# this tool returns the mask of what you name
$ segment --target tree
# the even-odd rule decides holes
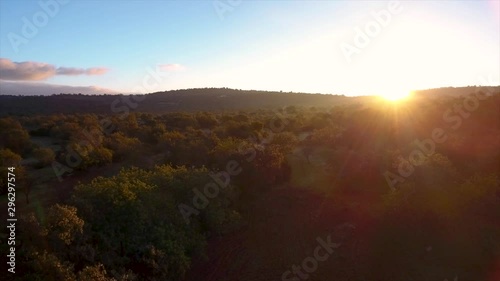
[[[124,159],[123,158],[132,153],[138,148],[141,143],[138,138],[133,138],[125,136],[122,132],[115,132],[108,137],[105,142],[106,146],[112,150],[113,154],[113,161]]]
[[[96,264],[98,265],[88,266],[86,267],[78,273],[78,277],[77,280],[80,281],[115,281],[115,279],[113,278],[107,277],[107,272],[103,265],[101,264]]]
[[[0,165],[3,167],[15,167],[20,166],[20,165],[22,158],[21,156],[15,153],[9,149],[8,148],[6,149],[0,149]]]
[[[113,156],[113,152],[109,149],[106,148],[101,145],[96,146],[90,145],[85,145],[78,143],[73,142],[68,145],[69,149],[65,152],[67,157],[73,156],[79,160],[79,164],[74,169],[84,170],[92,166],[101,166],[112,162]]]
[[[210,129],[214,127],[218,124],[218,120],[217,119],[213,114],[209,113],[199,113],[196,115],[196,119],[198,123],[201,128],[205,128]]]
[[[66,261],[61,261],[57,256],[46,251],[40,253],[34,253],[33,255],[32,268],[34,273],[30,274],[28,280],[41,280],[55,281],[59,280],[76,281],[76,277],[73,271],[74,266],[70,263]]]
[[[161,151],[165,151],[171,153],[174,149],[176,147],[180,144],[185,141],[187,137],[182,133],[178,131],[168,131],[159,136],[158,140],[157,141],[157,148]]]
[[[13,173],[19,178],[23,178],[21,176],[25,174],[24,169],[21,165],[21,160],[22,160],[21,156],[20,156],[9,149],[0,149],[0,169],[3,173],[9,170],[6,170],[11,167],[15,168]],[[4,176],[0,178],[0,194],[6,194],[8,185],[7,178]]]
[[[84,221],[77,216],[77,209],[72,206],[56,204],[50,208],[47,215],[47,228],[49,239],[55,241],[53,245],[61,244],[65,245],[69,245],[75,240],[77,235],[81,235],[83,232]]]
[[[38,161],[38,165],[41,167],[43,167],[51,164],[55,159],[55,154],[52,149],[46,147],[44,148],[39,148],[34,150],[33,153],[35,157]]]
[[[194,187],[201,188],[213,180],[209,175],[209,171],[204,168],[188,170],[184,167],[159,166],[150,172],[135,168],[122,170],[118,175],[108,178],[98,177],[88,184],[81,184],[76,187],[72,202],[78,209],[79,215],[89,226],[90,236],[95,237],[97,253],[96,260],[101,261],[104,266],[119,271],[129,268],[142,278],[152,280],[179,280],[187,272],[192,257],[199,254],[205,245],[204,232],[224,232],[239,220],[239,214],[229,208],[231,202],[227,193],[220,191],[218,196],[212,199],[203,214],[191,217],[191,224],[186,224],[183,215],[179,212],[178,205],[182,203],[192,204]],[[57,233],[68,234],[73,228],[65,227]],[[60,229],[60,225],[56,223],[56,229]],[[75,213],[69,212],[68,217]],[[231,186],[224,189],[231,190]]]
[[[30,137],[28,131],[25,130],[18,121],[13,119],[9,117],[10,118],[0,118],[0,130],[2,133],[0,136],[0,147],[8,148],[14,152],[19,153],[23,153],[28,147],[30,143]]]
[[[59,120],[58,124],[52,127],[50,131],[50,135],[55,138],[66,140],[70,140],[72,138],[80,134],[82,128],[77,122],[73,122],[62,119],[63,120]]]
[[[492,221],[500,219],[500,195],[500,180],[497,175],[493,174],[483,175],[479,174],[475,174],[459,185],[456,191],[458,196],[459,208],[469,213],[475,214],[479,214],[486,217],[492,217]]]
[[[186,113],[168,113],[163,116],[163,119],[168,126],[171,127],[179,129],[184,129],[190,127],[196,127],[198,124],[197,120],[191,115]]]

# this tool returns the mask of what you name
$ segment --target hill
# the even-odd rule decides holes
[[[197,111],[223,111],[246,110],[265,109],[289,106],[320,107],[328,107],[342,105],[357,104],[375,101],[376,97],[369,96],[351,97],[340,95],[295,93],[274,92],[270,91],[242,90],[223,88],[202,88],[198,89],[188,89],[159,92],[143,95],[87,95],[63,94],[48,96],[0,96],[0,116],[13,115],[15,116],[37,114],[47,115],[61,113],[65,114],[74,113],[97,113],[101,114],[116,113],[122,113],[127,110],[140,112],[157,113],[186,111],[190,112]],[[449,96],[456,97],[474,92],[480,89],[484,91],[500,91],[500,87],[470,87],[454,88],[450,87],[417,91],[416,94],[436,97]]]

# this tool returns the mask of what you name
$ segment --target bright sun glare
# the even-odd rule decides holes
[[[395,91],[391,92],[387,92],[379,95],[382,97],[387,100],[392,101],[400,101],[406,98],[410,95],[410,91]]]

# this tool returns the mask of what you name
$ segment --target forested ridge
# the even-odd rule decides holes
[[[192,89],[174,90],[143,95],[84,95],[76,93],[56,93],[50,96],[11,96],[1,95],[0,89],[0,114],[17,116],[39,114],[45,114],[98,113],[102,114],[117,113],[123,113],[127,110],[141,112],[157,113],[187,111],[191,112],[200,111],[224,111],[270,109],[278,107],[293,106],[317,107],[367,103],[377,99],[372,96],[349,97],[339,94],[313,94],[249,90],[241,90],[226,88],[201,88],[199,89]],[[500,87],[482,87],[470,86],[456,88],[452,87],[415,91],[414,95],[422,95],[432,97],[452,96],[456,97],[463,96],[481,89],[485,91],[495,92],[500,90]]]

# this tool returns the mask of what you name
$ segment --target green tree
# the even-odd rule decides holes
[[[205,113],[198,113],[195,117],[200,127],[203,128],[210,129],[214,127],[218,124],[218,121],[215,115],[211,113]]]
[[[21,156],[15,153],[9,149],[0,149],[0,170],[4,173],[8,171],[8,168],[14,167],[14,173],[16,176],[16,180],[23,178],[25,174],[25,170],[21,165],[21,160],[22,160]],[[4,176],[0,178],[0,194],[6,194],[8,185],[7,178]]]
[[[93,266],[88,266],[79,272],[77,276],[78,276],[77,280],[80,281],[115,281],[116,279],[110,277],[109,278],[106,270],[102,264],[98,264]]]
[[[120,160],[134,152],[138,148],[141,143],[137,138],[133,138],[125,136],[122,132],[115,132],[108,137],[105,142],[107,147],[111,149],[113,153],[113,161]]]
[[[84,170],[92,166],[101,166],[112,162],[113,158],[113,153],[111,150],[104,147],[100,145],[98,146],[86,145],[79,143],[72,142],[69,146],[69,151],[66,151],[67,155],[77,155],[73,156],[80,160],[78,165],[76,169]]]
[[[189,170],[183,167],[159,166],[150,172],[135,168],[122,170],[118,175],[110,178],[97,178],[88,184],[81,184],[76,187],[72,202],[78,209],[79,215],[89,226],[90,236],[94,238],[98,252],[95,260],[100,262],[107,268],[112,268],[119,271],[130,268],[142,278],[153,280],[179,280],[188,270],[191,258],[202,253],[205,242],[202,232],[221,233],[230,229],[231,224],[239,220],[239,214],[230,209],[230,196],[221,190],[219,195],[211,200],[210,204],[202,214],[190,216],[191,222],[188,226],[178,206],[181,203],[192,204],[193,188],[199,188],[203,193],[203,187],[213,180],[206,169],[195,169]]]
[[[77,216],[77,209],[73,206],[54,204],[49,210],[47,216],[47,226],[46,226],[49,237],[49,239],[54,240],[53,245],[57,244],[70,245],[76,238],[76,236],[81,235],[83,232],[84,221]]]
[[[16,120],[12,118],[8,117],[9,118],[0,118],[0,130],[3,134],[0,134],[0,147],[7,148],[17,153],[21,154],[29,147],[30,143],[30,137],[28,131],[24,129],[20,123]]]
[[[33,273],[29,274],[27,280],[40,281],[60,281],[58,280],[76,281],[76,277],[74,273],[74,266],[70,263],[66,261],[62,261],[55,255],[45,251],[41,253],[34,253],[33,258],[32,265]]]
[[[38,165],[41,167],[43,167],[51,164],[55,159],[55,154],[52,149],[48,148],[38,148],[33,151],[34,156],[38,161]]]

